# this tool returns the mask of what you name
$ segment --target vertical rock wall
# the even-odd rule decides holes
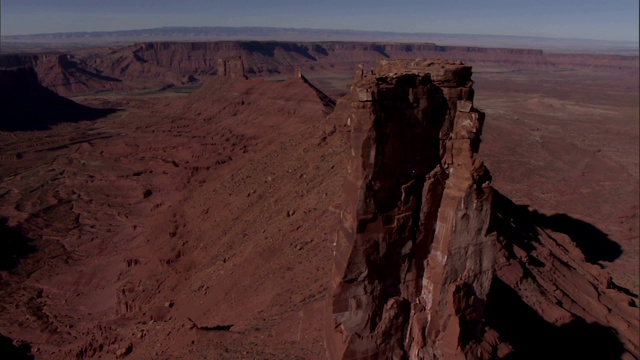
[[[358,69],[350,96],[340,102],[334,116],[345,116],[351,131],[351,151],[345,188],[345,203],[335,247],[336,273],[333,284],[332,321],[327,338],[327,348],[332,359],[415,359],[464,358],[463,353],[467,346],[480,335],[480,319],[493,274],[497,242],[488,232],[491,199],[490,174],[477,158],[483,115],[474,109],[471,68],[460,63],[441,60],[395,60],[381,62],[376,70]]]
[[[243,78],[245,79],[247,78],[244,71],[244,64],[241,58],[237,58],[235,59],[219,59],[217,65],[217,75],[221,77]]]

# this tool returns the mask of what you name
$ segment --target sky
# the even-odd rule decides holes
[[[639,0],[410,0],[406,1],[394,0],[316,0],[312,2],[297,0],[42,0],[1,0],[0,32],[3,36],[41,33],[128,30],[173,26],[251,26],[363,30],[402,32],[428,32],[462,34],[506,35],[626,41],[638,41]]]

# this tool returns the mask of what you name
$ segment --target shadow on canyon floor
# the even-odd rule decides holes
[[[561,326],[554,325],[544,320],[539,314],[523,301],[516,291],[497,278],[494,278],[487,299],[485,311],[486,324],[498,332],[502,340],[512,345],[514,351],[504,358],[510,360],[551,359],[620,359],[624,352],[624,347],[612,328],[596,323],[587,323],[583,318],[577,318],[569,323]]]
[[[57,124],[66,123],[73,123],[83,121],[88,121],[97,120],[122,110],[118,109],[97,109],[74,103],[72,106],[34,107],[13,111],[3,111],[2,114],[3,121],[0,121],[0,131],[27,131],[46,130]]]
[[[497,191],[494,200],[499,217],[509,222],[511,229],[501,229],[507,232],[506,236],[510,235],[517,244],[527,251],[531,246],[524,242],[537,241],[538,233],[536,226],[565,234],[573,241],[583,254],[586,261],[592,264],[597,264],[601,261],[612,262],[622,255],[622,247],[617,243],[610,239],[608,235],[593,225],[565,214],[546,215],[530,209],[527,205],[518,205]]]
[[[0,131],[20,131],[45,130],[56,124],[68,122],[76,122],[86,120],[96,120],[118,111],[118,109],[99,109],[80,104],[70,99],[60,96],[55,92],[41,85],[33,68],[19,68],[11,70],[0,70]]]
[[[547,359],[620,359],[625,351],[624,346],[613,328],[597,323],[589,323],[577,316],[569,323],[558,326],[547,321],[522,299],[518,292],[498,278],[494,277],[486,302],[485,315],[486,325],[498,331],[502,340],[512,345],[514,351],[504,359],[510,360]],[[567,235],[584,256],[587,262],[600,265],[601,261],[614,261],[623,253],[620,245],[609,238],[607,234],[590,224],[563,214],[546,215],[530,209],[527,205],[518,205],[496,191],[494,195],[495,229],[505,241],[505,248],[515,259],[514,245],[527,252],[528,262],[531,266],[544,267],[545,263],[533,256],[534,249],[541,240],[541,231],[550,230],[549,239],[555,242],[553,232]],[[616,289],[630,296],[639,297],[628,289],[618,286],[611,279],[607,287]]]
[[[22,234],[18,230],[7,226],[7,218],[0,218],[0,271],[7,271],[15,269],[19,265],[20,260],[31,254],[35,253],[38,249],[32,244],[34,240]]]
[[[31,353],[31,347],[28,343],[15,344],[11,338],[7,337],[0,333],[0,353],[3,359],[20,360],[31,360],[35,358]]]
[[[550,230],[568,235],[581,251],[589,263],[596,264],[601,261],[612,262],[622,254],[622,250],[619,244],[609,239],[608,235],[589,223],[571,217],[565,214],[556,214],[548,216],[534,212],[535,219],[539,225]]]
[[[508,242],[517,246],[528,252],[532,265],[545,265],[530,254],[534,247],[534,243],[539,242],[539,228],[546,229],[567,235],[582,253],[587,262],[601,266],[600,261],[613,262],[622,254],[622,248],[618,243],[610,239],[608,235],[593,225],[565,214],[546,215],[530,209],[528,205],[518,205],[497,191],[495,191],[494,200],[494,208],[497,213],[497,230]],[[608,287],[615,289],[637,299],[638,295],[629,289],[621,286],[610,280]],[[513,252],[508,246],[505,250]]]

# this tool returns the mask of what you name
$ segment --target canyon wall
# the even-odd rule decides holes
[[[313,43],[297,42],[220,41],[216,42],[152,42],[112,48],[76,50],[70,53],[33,55],[25,54],[8,54],[0,56],[0,68],[30,66],[35,68],[43,85],[63,95],[81,94],[102,91],[125,91],[160,88],[169,85],[186,85],[197,84],[204,77],[217,74],[220,70],[218,64],[219,59],[242,59],[247,76],[251,77],[290,74],[295,66],[299,66],[306,72],[349,74],[360,64],[374,66],[378,61],[388,59],[442,58],[461,60],[473,65],[504,69],[555,69],[592,68],[596,63],[598,69],[637,70],[637,57],[608,56],[591,55],[585,58],[578,55],[549,57],[540,50],[530,49],[513,49],[449,46],[441,46],[431,43],[406,44],[396,43],[321,42]]]
[[[236,78],[242,78],[247,79],[244,70],[244,66],[243,62],[241,58],[237,58],[235,59],[219,59],[217,65],[217,76]]]

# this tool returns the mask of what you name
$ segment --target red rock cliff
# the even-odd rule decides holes
[[[454,298],[468,291],[478,300],[486,298],[490,286],[496,251],[495,237],[488,235],[491,198],[488,171],[476,157],[483,117],[472,105],[471,68],[458,62],[419,60],[415,61],[382,61],[374,74],[360,73],[351,93],[351,102],[347,104],[351,129],[351,154],[342,227],[336,245],[336,277],[333,309],[336,331],[329,347],[333,358],[436,358],[436,354],[456,354],[460,334],[467,331],[472,339],[479,335],[478,323],[461,328],[458,318],[462,306]],[[482,307],[478,301],[468,311],[474,312],[476,318],[482,318]]]
[[[351,148],[341,222],[335,241],[335,272],[329,322],[326,327],[328,357],[334,359],[495,359],[508,356],[562,358],[598,354],[611,358],[637,353],[638,320],[634,300],[609,281],[608,275],[600,268],[588,263],[568,236],[544,228],[549,218],[519,208],[490,187],[490,174],[477,155],[484,115],[474,108],[471,69],[460,62],[441,60],[395,60],[381,62],[370,74],[360,67],[350,94],[340,102],[333,116],[343,117],[350,127]],[[541,352],[539,343],[564,349],[557,357]],[[588,349],[578,339],[599,341],[598,348]]]
[[[374,64],[378,61],[388,59],[409,59],[419,57],[434,57],[461,60],[478,65],[508,69],[593,68],[637,71],[638,57],[611,56],[547,55],[540,50],[447,46],[442,46],[431,43],[312,42],[245,41],[219,41],[215,42],[148,42],[113,48],[76,50],[68,54],[45,54],[41,55],[7,54],[0,55],[0,68],[30,66],[35,68],[43,85],[63,95],[105,91],[159,88],[169,84],[178,85],[192,84],[206,76],[218,73],[218,60],[242,57],[246,73],[249,77],[288,73],[297,65],[308,71],[328,71],[334,73],[349,73],[359,63]]]

